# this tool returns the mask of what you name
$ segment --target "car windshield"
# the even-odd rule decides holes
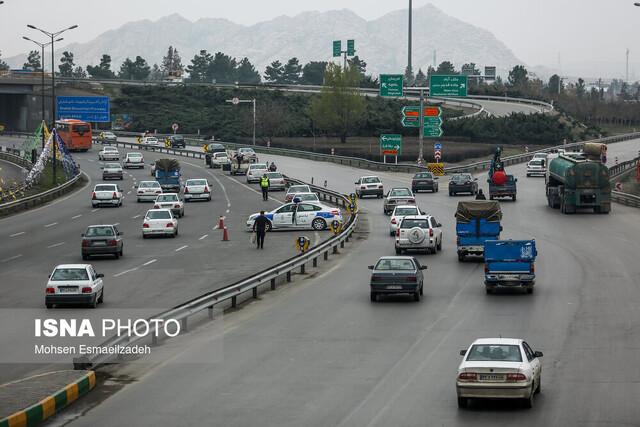
[[[183,136],[176,135],[176,136],[171,137],[173,138],[173,140],[180,141],[184,140]]]
[[[253,170],[264,169],[264,170],[268,169],[266,165],[264,164],[254,164],[249,166],[249,169]]]
[[[106,165],[105,163],[105,168],[111,169],[116,168],[121,168],[120,164],[118,163],[107,163]]]
[[[410,208],[396,208],[394,212],[395,217],[396,216],[403,216],[414,215],[418,215],[419,213],[417,208],[412,208],[408,207]]]
[[[396,197],[411,196],[411,194],[410,190],[406,189],[393,189],[392,191],[391,189],[390,196],[392,197]]]
[[[433,179],[433,175],[430,173],[417,173],[414,178],[419,179]]]
[[[118,151],[117,148],[113,147],[104,147],[103,151],[106,152],[116,152]]]
[[[485,345],[473,345],[468,354],[467,361],[495,361],[518,362],[522,362],[522,358],[519,346],[515,345],[503,345],[487,344]]]
[[[155,182],[141,182],[139,186],[141,188],[158,188],[160,187],[159,183]]]
[[[157,140],[157,138],[153,137],[147,137],[147,141],[154,142],[158,141]]]
[[[296,185],[289,187],[288,192],[289,193],[297,193],[310,192],[310,188],[308,186],[302,185]]]
[[[171,215],[169,211],[165,210],[157,210],[153,211],[148,211],[146,217],[148,219],[171,219]]]
[[[275,172],[271,172],[266,174],[269,179],[279,179],[283,178],[282,174]]]
[[[158,196],[157,201],[160,202],[171,202],[178,201],[178,196],[175,194],[165,194],[167,195],[162,195]]]
[[[543,161],[540,159],[535,159],[537,160],[533,160],[528,164],[535,166],[541,166]]]
[[[254,152],[254,150],[249,148],[242,148],[238,151],[244,154],[253,154]]]
[[[227,153],[225,152],[221,152],[217,153],[214,153],[214,157],[217,158],[225,158],[227,157]]]
[[[412,260],[408,259],[382,259],[378,261],[375,267],[375,270],[387,271],[392,270],[398,270],[409,271],[416,270]]]
[[[139,158],[143,156],[139,153],[129,153],[126,155],[130,158]]]
[[[114,236],[114,232],[112,228],[108,227],[104,226],[106,227],[89,227],[86,231],[85,236],[88,237],[101,237]]]
[[[380,179],[377,177],[364,177],[361,182],[367,184],[376,183],[380,183]]]
[[[207,183],[207,181],[203,179],[197,179],[193,180],[188,180],[187,182],[187,186],[205,186]]]
[[[410,229],[415,227],[419,227],[423,229],[428,229],[429,227],[428,221],[425,219],[411,219],[405,218],[402,222],[401,224],[401,228],[406,229]]]
[[[465,174],[461,174],[459,175],[455,175],[452,179],[453,181],[458,182],[464,182],[471,181],[472,179],[471,175]]]
[[[317,201],[319,200],[317,195],[313,193],[303,194],[305,193],[299,193],[301,194],[296,194],[296,198],[298,198],[302,201]]]
[[[58,268],[53,273],[50,280],[55,281],[81,281],[89,279],[88,274],[85,268]]]
[[[98,192],[101,191],[116,191],[116,186],[114,185],[96,185],[94,191]]]

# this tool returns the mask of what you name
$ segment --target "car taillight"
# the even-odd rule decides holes
[[[46,289],[46,293],[49,294],[54,294],[55,292],[55,288],[51,287],[47,287]]]
[[[85,247],[90,246],[90,242],[91,241],[84,239],[82,241],[82,246]]]
[[[90,287],[83,287],[82,289],[82,293],[92,293],[92,288]]]
[[[381,185],[378,186],[379,189],[383,189],[383,186]]]
[[[417,278],[414,276],[409,276],[404,279],[408,282],[417,282]]]
[[[92,194],[92,198],[93,200],[97,199],[96,193],[95,190]]]
[[[208,187],[205,187],[204,191],[205,193],[209,193],[210,191]]]
[[[521,373],[508,373],[506,377],[506,380],[509,381],[526,381],[526,379],[527,379],[525,375]]]
[[[391,220],[391,224],[395,224],[393,225],[397,224],[397,222],[396,218],[392,218]]]
[[[412,204],[415,204],[416,203],[415,200],[416,199],[409,199],[408,202]]]
[[[489,268],[488,264],[485,264],[484,267],[484,272],[487,273],[489,272]]]
[[[338,210],[332,210],[331,213],[333,216],[338,216],[340,215],[340,211]]]
[[[430,229],[429,232],[429,236],[432,237],[433,237],[434,233],[433,229]]]
[[[173,228],[174,226],[172,222],[170,222],[166,224],[166,228]]]
[[[109,247],[110,246],[115,246],[117,245],[117,241],[114,239],[110,240],[108,242]]]
[[[366,189],[366,186],[362,185],[361,188],[362,189]]]
[[[161,194],[162,193],[161,190],[157,190],[156,189],[155,194]]]
[[[158,209],[161,207],[159,205],[155,204],[154,207],[154,209]]]
[[[179,204],[175,204],[174,207],[175,208],[180,208],[180,205]]]
[[[477,373],[469,372],[463,372],[459,374],[458,379],[458,380],[463,381],[477,381]]]
[[[189,193],[189,188],[187,187],[185,187],[184,193],[187,194]]]
[[[115,192],[113,192],[112,197],[112,199],[117,199],[117,193]]]
[[[399,227],[396,231],[396,236],[398,236],[399,238],[400,234],[400,229]]]
[[[143,223],[143,228],[148,228],[151,226],[147,223]]]
[[[140,190],[138,190],[137,194],[139,195],[144,194],[144,191]]]

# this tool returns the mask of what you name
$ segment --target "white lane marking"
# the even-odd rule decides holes
[[[139,267],[137,267],[115,274],[114,277],[118,277],[130,272],[132,272],[138,270]]]
[[[95,160],[93,159],[86,159],[90,162],[95,162]]]
[[[22,254],[19,254],[8,258],[6,258],[1,261],[0,262],[5,263],[19,258],[22,257]]]
[[[61,242],[59,243],[58,243],[47,246],[47,248],[53,248],[64,245],[67,242]]]
[[[225,213],[227,213],[227,215],[230,211],[230,209],[227,209]]]
[[[180,247],[176,249],[175,248],[175,252],[177,252],[189,247],[188,245],[185,245]]]
[[[131,191],[128,191],[127,194],[131,194]]]
[[[200,240],[203,240],[208,237],[208,234],[206,234],[202,236],[198,239]]]
[[[10,235],[11,238],[26,234],[26,232],[20,232],[16,233]]]
[[[117,226],[121,224],[118,222],[114,223],[113,225]]]
[[[158,260],[157,259],[153,259],[143,264],[143,266],[146,266],[154,263]]]
[[[74,216],[70,219],[76,219],[81,217],[82,215],[83,214],[79,214]]]
[[[142,215],[140,214],[133,216],[132,219],[135,219],[140,217]]]
[[[58,224],[57,222],[53,222],[55,223],[51,223],[44,226],[46,228],[48,228],[54,226]]]
[[[91,211],[92,213],[97,211],[101,209],[100,208],[96,208]]]

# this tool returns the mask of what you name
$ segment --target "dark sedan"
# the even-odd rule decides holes
[[[183,148],[183,150],[186,146],[185,140],[183,136],[181,135],[172,135],[169,137],[170,147],[173,148]]]
[[[420,191],[425,191],[438,192],[438,177],[436,177],[430,172],[419,172],[414,175],[412,182],[412,190],[415,194]]]
[[[454,174],[449,183],[449,195],[454,196],[460,193],[468,193],[475,196],[478,192],[478,180],[468,173]]]
[[[123,233],[119,231],[115,225],[90,225],[82,235],[82,259],[87,260],[94,255],[113,255],[117,259],[123,255],[123,241],[122,237]]]
[[[370,296],[372,302],[377,302],[381,295],[390,294],[408,294],[413,295],[414,300],[418,302],[423,294],[424,278],[422,270],[427,269],[427,266],[422,266],[415,257],[407,256],[387,256],[379,259],[377,263],[368,267],[372,272],[370,283]]]

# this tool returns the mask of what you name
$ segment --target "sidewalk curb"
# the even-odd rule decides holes
[[[0,427],[28,427],[35,426],[52,416],[94,388],[96,384],[96,377],[94,371],[89,371],[84,377],[68,385],[34,405],[0,420]]]

